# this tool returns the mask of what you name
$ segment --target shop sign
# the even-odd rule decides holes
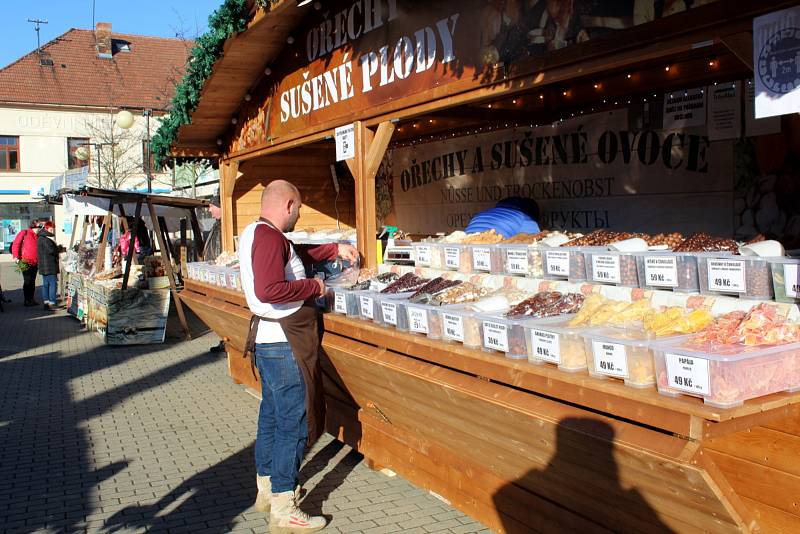
[[[679,231],[687,234],[695,231],[699,220],[707,221],[704,231],[722,235],[733,234],[732,200],[733,192],[733,144],[731,140],[711,142],[704,127],[669,130],[629,130],[627,110],[619,110],[532,128],[514,128],[397,148],[387,154],[385,164],[386,174],[377,176],[392,193],[393,209],[398,225],[409,233],[428,234],[464,229],[476,213],[495,206],[503,198],[515,196],[535,199],[541,210],[540,227],[585,232],[600,228],[632,229],[653,233]]]
[[[755,117],[760,118],[800,112],[800,6],[797,6],[754,18],[753,23],[753,50],[755,89]]]
[[[335,131],[336,161],[342,161],[354,158],[355,154],[354,124],[350,124],[346,126],[335,128]]]

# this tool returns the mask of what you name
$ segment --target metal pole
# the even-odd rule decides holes
[[[146,171],[147,179],[148,193],[152,193],[152,170],[151,166],[150,125],[150,121],[151,109],[146,109],[142,111],[146,119],[146,152],[145,150],[146,158]]]

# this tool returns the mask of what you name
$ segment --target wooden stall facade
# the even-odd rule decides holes
[[[800,532],[800,468],[795,460],[800,449],[800,394],[776,394],[727,410],[708,408],[696,399],[663,397],[652,391],[518,362],[341,317],[325,315],[323,345],[329,432],[360,450],[374,467],[386,466],[500,532],[629,531],[654,532]],[[225,250],[235,249],[235,236],[257,216],[259,194],[270,180],[282,178],[295,182],[303,194],[302,228],[357,228],[359,249],[368,265],[375,265],[375,175],[388,144],[442,131],[461,132],[461,126],[487,116],[486,103],[519,95],[536,95],[524,109],[493,109],[493,120],[549,121],[555,108],[596,101],[597,95],[567,94],[560,83],[597,78],[609,96],[631,94],[622,74],[636,68],[636,91],[669,90],[713,81],[708,58],[713,57],[716,78],[745,76],[752,71],[752,17],[792,4],[779,1],[712,1],[681,14],[627,26],[620,32],[545,54],[504,61],[471,42],[484,14],[478,3],[432,2],[415,12],[408,2],[383,2],[382,29],[345,44],[324,33],[328,21],[345,33],[361,2],[334,2],[322,12],[284,0],[265,11],[255,8],[247,30],[228,40],[189,125],[181,128],[176,154],[220,157]],[[248,359],[242,357],[249,314],[242,293],[189,281],[179,298],[227,342],[230,374],[236,382],[259,388]],[[396,65],[405,76],[381,90],[381,44],[404,46],[403,35],[419,35],[415,56],[421,66],[417,78],[404,70],[403,55]],[[299,95],[294,117],[291,90],[302,91],[304,83],[347,83],[353,83],[354,95],[320,107]],[[350,124],[354,125],[355,157],[334,169],[339,181],[338,199],[332,176],[334,127]],[[425,41],[438,39],[439,47],[428,70]],[[448,43],[446,31],[465,30]],[[664,63],[681,66],[664,73]]]

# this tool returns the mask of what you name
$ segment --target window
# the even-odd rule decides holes
[[[89,165],[90,159],[90,153],[89,138],[67,138],[68,164],[68,169],[79,169]],[[83,160],[77,157],[76,152],[81,149],[82,155],[87,156]]]
[[[19,158],[19,137],[15,136],[0,136],[0,171],[20,171]]]

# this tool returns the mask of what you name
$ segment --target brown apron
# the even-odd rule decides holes
[[[255,344],[257,328],[260,321],[276,322],[280,324],[286,336],[304,380],[306,397],[306,411],[308,431],[308,445],[312,446],[325,431],[325,413],[326,409],[321,369],[319,361],[319,346],[318,313],[313,301],[305,301],[298,311],[286,317],[279,319],[268,319],[254,315],[251,319],[244,356],[251,353],[251,364],[255,367]]]

